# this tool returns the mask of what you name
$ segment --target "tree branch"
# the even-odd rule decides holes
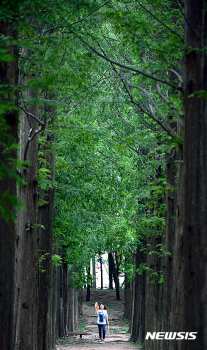
[[[169,100],[162,94],[159,86],[158,83],[156,84],[158,93],[160,96],[168,105],[172,110],[178,120],[179,123],[182,128],[184,127],[184,125],[183,121],[178,113],[171,104]]]
[[[147,114],[147,115],[153,119],[172,137],[175,138],[177,137],[177,134],[167,125],[163,125],[160,121],[154,114],[143,109],[138,102],[134,101],[134,99],[128,88],[127,87],[127,92],[130,98],[132,103],[139,107],[142,112]]]
[[[128,94],[131,100],[131,102],[139,107],[143,113],[145,113],[155,120],[171,137],[176,138],[177,136],[177,135],[174,131],[168,124],[167,122],[162,115],[159,114],[163,121],[165,125],[163,125],[160,121],[153,113],[149,112],[148,112],[141,107],[139,103],[135,102],[133,97],[129,89],[125,83],[125,87]],[[152,103],[156,105],[154,101],[149,95],[150,94],[146,93],[146,90],[142,88],[135,85],[131,87],[136,87],[138,88],[148,95],[149,97],[149,98],[154,102]],[[120,79],[123,79],[123,77],[120,77]],[[125,79],[123,80],[128,80],[126,79]],[[156,107],[158,108],[157,105]]]
[[[73,25],[77,24],[83,21],[84,21],[90,16],[101,8],[105,6],[105,5],[111,1],[112,0],[109,0],[107,1],[101,5],[96,9],[91,12],[83,18],[72,23],[68,25],[57,25],[45,31],[44,34],[45,34],[57,28],[69,27]]]
[[[153,17],[161,24],[170,31],[174,34],[178,36],[182,41],[184,39],[180,36],[181,35],[169,27],[163,22],[156,17],[151,11],[144,6],[137,0],[135,1],[146,11]]]
[[[206,43],[203,39],[199,37],[192,27],[187,19],[187,18],[183,12],[180,6],[179,5],[177,0],[175,0],[179,9],[179,10],[183,16],[187,24],[194,35],[205,45],[206,45]]]
[[[29,112],[20,105],[18,106],[29,116],[30,116],[36,120],[41,124],[39,125],[45,126],[44,122],[43,122],[37,117],[31,113]]]
[[[178,80],[179,80],[182,85],[183,83],[183,79],[182,78],[174,69],[170,68],[168,69],[173,72],[178,78]]]
[[[102,152],[98,150],[97,152],[101,154],[105,159],[107,159],[114,164],[115,164],[115,165],[120,171],[120,173],[122,169],[123,171],[123,168],[118,166],[120,165],[117,164],[117,162],[103,154]]]
[[[139,144],[137,131],[136,124],[132,115],[131,117],[134,123],[135,131],[136,139],[138,148],[137,146],[136,154],[137,152],[138,154],[140,159],[143,166],[149,175],[155,180],[157,179],[149,172],[142,159],[140,150],[140,146]]]
[[[43,130],[43,128],[42,126],[39,130],[35,130],[33,135],[32,136],[28,138],[25,148],[24,152],[24,156],[23,160],[26,161],[27,151],[28,151],[29,143],[33,140],[35,136]]]
[[[158,81],[172,87],[177,90],[181,90],[181,88],[172,83],[156,77],[152,76],[152,75],[142,71],[122,64],[109,58],[109,57],[102,54],[88,43],[88,42],[76,33],[75,32],[71,30],[70,32],[74,34],[76,36],[86,45],[95,53],[100,57],[105,59],[107,61],[120,67],[137,73],[147,77],[153,80]]]

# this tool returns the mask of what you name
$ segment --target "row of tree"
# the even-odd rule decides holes
[[[197,331],[196,348],[203,349],[206,343],[205,330],[205,284],[206,176],[205,57],[205,2],[149,1],[72,1],[29,1],[1,2],[1,124],[0,203],[2,227],[1,232],[1,271],[0,290],[2,322],[0,343],[3,349],[12,349],[14,344],[20,349],[53,349],[57,335],[65,335],[68,329],[73,330],[77,323],[78,305],[81,314],[81,296],[74,290],[92,281],[90,275],[86,275],[91,259],[107,251],[118,295],[119,288],[118,273],[126,273],[126,306],[125,315],[129,318],[132,340],[144,343],[146,331]],[[159,349],[160,343],[147,341],[144,346],[148,349]],[[176,342],[163,341],[162,349],[177,348]],[[188,341],[179,342],[179,349],[192,348]]]

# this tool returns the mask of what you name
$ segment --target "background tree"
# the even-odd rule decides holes
[[[1,47],[0,60],[1,64],[0,77],[0,101],[1,105],[0,114],[0,214],[1,228],[0,232],[1,244],[0,252],[1,256],[0,268],[1,272],[0,281],[0,310],[1,314],[0,327],[0,347],[3,349],[13,349],[13,319],[14,297],[14,267],[15,262],[14,258],[15,238],[15,216],[18,203],[16,196],[16,181],[20,179],[16,172],[17,162],[18,119],[18,93],[17,89],[18,77],[18,52],[16,43],[18,36],[18,28],[16,18],[19,9],[16,1],[12,6],[7,2],[1,2],[0,4],[1,10],[0,28],[1,40]],[[4,3],[4,10],[2,7]]]
[[[205,271],[206,267],[204,263],[206,254],[206,230],[207,224],[205,212],[207,204],[206,191],[206,182],[205,180],[207,172],[206,157],[206,93],[206,56],[204,53],[206,41],[206,15],[203,1],[198,1],[197,6],[191,1],[185,3],[185,44],[188,49],[185,53],[184,58],[184,112],[185,120],[183,157],[184,165],[184,211],[183,246],[184,265],[183,269],[184,287],[184,302],[183,325],[184,329],[193,328],[198,332],[196,342],[196,346],[200,349],[206,346],[205,311],[206,307],[204,303],[206,293],[207,293],[205,277]],[[187,345],[188,350],[193,346]]]

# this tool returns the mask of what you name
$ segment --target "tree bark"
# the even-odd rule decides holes
[[[124,317],[128,319],[130,325],[131,323],[132,305],[131,285],[132,282],[130,282],[127,276],[126,271],[125,273],[125,287],[124,291],[125,303],[124,302],[125,308],[124,313]],[[133,257],[132,255],[132,258],[126,257],[125,259],[125,263],[126,265],[130,263]]]
[[[177,329],[178,330],[183,329],[183,306],[184,302],[183,297],[183,147],[181,146],[177,151],[177,185],[177,189],[175,192],[175,201],[176,205],[175,210],[175,234],[174,243],[172,247],[172,271],[170,279],[166,283],[164,279],[164,288],[166,288],[166,294],[167,292],[167,288],[171,296],[170,314],[169,317],[166,313],[166,320],[162,323],[171,330]],[[169,341],[169,346],[163,347],[165,349],[173,350],[177,349],[177,342],[173,341]],[[165,249],[169,248],[170,241],[165,247]],[[170,231],[169,233],[169,238],[173,239]],[[166,257],[166,261],[171,258]],[[170,260],[166,262],[170,265]],[[169,294],[164,295],[169,298]],[[168,234],[166,238],[168,240]],[[171,288],[169,291],[170,286],[171,284]],[[164,327],[163,331],[166,329]]]
[[[99,253],[100,259],[100,264],[101,278],[101,289],[103,289],[103,267],[101,253]]]
[[[62,267],[63,266],[52,266],[52,306],[51,304],[52,310],[52,327],[51,331],[52,337],[52,346],[56,349],[54,345],[56,341],[59,337],[59,333],[60,315],[59,311],[60,305],[60,271]],[[61,249],[56,247],[59,247],[59,241],[58,237],[56,237],[54,243],[55,243],[54,252],[55,254],[62,255]]]
[[[87,283],[87,290],[86,301],[90,301],[90,264],[89,267],[87,269],[87,276],[88,274]]]
[[[71,276],[72,272],[76,270],[73,267],[72,270],[70,272],[69,287],[69,331],[75,331],[75,292],[73,284],[73,278]],[[70,284],[71,284],[73,285],[70,286]]]
[[[145,334],[145,313],[146,305],[145,300],[146,278],[146,274],[144,270],[142,274],[143,275],[140,275],[136,273],[136,276],[133,282],[134,284],[133,292],[134,292],[133,298],[135,302],[134,301],[133,310],[133,319],[131,323],[131,339],[135,342],[144,344]],[[146,261],[146,255],[147,254],[142,251],[140,251],[140,247],[138,247],[136,253],[136,268],[140,267],[140,263],[145,263]]]
[[[44,204],[39,207],[39,223],[45,227],[43,228],[39,228],[38,246],[39,254],[39,279],[38,302],[38,321],[37,325],[38,345],[38,349],[50,349],[53,344],[52,338],[53,339],[51,330],[52,326],[51,324],[52,320],[52,259],[53,249],[52,245],[53,239],[53,217],[54,195],[54,190],[53,186],[55,179],[54,169],[50,173],[51,187],[47,190],[40,189],[39,187],[40,205],[43,200]],[[54,134],[50,131],[47,136],[47,146],[42,150],[45,154],[45,160],[48,168],[54,168],[55,163],[55,156],[54,152],[51,148],[55,140]],[[53,118],[50,122],[54,122]]]
[[[109,289],[112,289],[113,291],[113,276],[112,272],[111,259],[110,260],[109,255],[108,253],[108,258],[109,272]]]
[[[114,280],[115,285],[116,289],[116,300],[120,300],[121,299],[120,296],[119,285],[119,281],[118,272],[115,266],[114,259],[112,253],[109,253],[108,255],[110,260],[112,261],[110,261],[112,268],[112,269]]]
[[[68,267],[66,263],[63,263],[63,300],[64,318],[64,327],[65,335],[67,335],[68,331],[68,321],[69,303],[69,278]]]
[[[176,203],[177,193],[175,188],[178,185],[175,183],[178,172],[178,167],[176,166],[178,159],[179,152],[174,149],[166,157],[166,175],[167,183],[172,187],[167,189],[166,194],[166,217],[165,234],[162,239],[162,243],[165,251],[170,253],[172,255],[164,255],[161,259],[161,266],[163,273],[163,282],[160,287],[161,287],[163,296],[162,303],[161,330],[166,332],[172,329],[170,327],[171,305],[172,305],[171,294],[174,287],[172,282],[173,274],[173,259],[175,258],[174,254],[175,240],[175,226],[176,222],[175,218],[176,214]],[[169,348],[169,340],[161,340],[161,343],[164,350]],[[171,123],[172,128],[175,130],[176,126],[175,123]]]
[[[65,332],[64,315],[64,262],[59,268],[59,284],[58,286],[59,290],[58,294],[59,298],[58,313],[58,318],[59,332],[58,336],[61,337],[65,337]]]
[[[82,289],[78,291],[78,315],[82,315],[82,311],[83,299],[83,290]]]
[[[154,275],[151,276],[152,271],[156,272],[160,275],[161,267],[161,258],[154,254],[149,254],[150,251],[156,251],[156,244],[161,244],[162,236],[155,237],[151,235],[147,237],[147,266],[152,270],[146,271],[145,301],[146,305],[145,312],[146,325],[145,327],[148,332],[161,332],[161,322],[162,316],[161,318],[162,308],[162,289],[160,289],[160,285],[157,280],[155,283],[151,283],[154,277]],[[160,346],[159,342],[149,339],[145,341],[146,345],[146,349],[158,350]]]
[[[38,279],[38,229],[37,225],[39,224],[38,219],[38,184],[36,178],[38,167],[38,134],[36,134],[32,141],[28,143],[28,138],[34,136],[35,131],[39,129],[39,121],[32,119],[23,112],[22,112],[20,124],[20,160],[26,159],[29,163],[25,170],[21,170],[21,174],[27,185],[18,188],[18,198],[24,203],[26,210],[19,210],[17,220],[17,235],[18,239],[16,245],[16,332],[15,343],[19,343],[18,350],[32,350],[37,349],[37,329]],[[30,87],[24,93],[25,100],[38,97]],[[39,115],[39,108],[37,105],[27,106],[29,112],[37,116]],[[25,55],[30,55],[26,50]],[[25,151],[28,145],[27,152]]]
[[[190,48],[184,58],[184,116],[185,120],[184,137],[184,149],[183,153],[184,161],[184,219],[183,242],[184,275],[184,331],[193,331],[198,332],[196,340],[185,344],[185,350],[195,348],[199,350],[207,348],[207,275],[207,268],[206,264],[207,258],[207,183],[207,105],[206,97],[207,91],[207,59],[204,47],[207,41],[207,14],[204,1],[200,0],[197,1],[189,0],[185,2],[185,13],[187,21],[185,24],[185,45]],[[204,97],[200,97],[198,91],[205,91]],[[194,94],[192,98],[188,96]],[[183,344],[180,349],[184,349]]]
[[[93,274],[93,282],[92,286],[95,290],[96,288],[96,273],[95,260],[95,256],[92,260]]]
[[[13,321],[14,295],[14,291],[15,249],[15,224],[14,220],[6,221],[4,216],[0,211],[0,223],[1,221],[0,238],[1,243],[0,246],[0,300],[0,348],[3,350],[8,350],[13,349],[13,345],[14,340],[13,336],[14,332]],[[12,56],[13,60],[8,62],[1,63],[0,76],[0,84],[8,84],[8,93],[4,87],[4,96],[2,96],[0,91],[0,100],[4,102],[10,103],[10,107],[14,106],[16,109],[5,111],[0,117],[2,124],[6,123],[9,128],[7,132],[11,138],[10,143],[5,135],[1,140],[10,147],[12,143],[17,144],[18,134],[18,113],[17,109],[18,101],[18,92],[12,89],[18,86],[18,51],[16,45],[10,45],[5,48],[7,50],[8,54]],[[16,196],[16,180],[6,175],[0,182],[0,197],[7,191],[8,195]],[[14,27],[14,21],[1,20],[0,23],[0,31],[1,35],[5,35],[17,40],[18,34]],[[9,151],[9,153],[2,153],[5,148],[6,147],[0,146],[0,161],[7,166],[9,166],[8,158],[17,159],[17,153],[14,149]],[[12,202],[8,202],[7,208],[11,216],[11,212],[15,217],[15,211]],[[0,7],[5,6],[2,1],[1,0]],[[3,199],[4,203],[5,205],[5,199]]]

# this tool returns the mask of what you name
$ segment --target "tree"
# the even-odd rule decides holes
[[[207,138],[206,115],[206,70],[207,64],[205,52],[205,48],[207,36],[206,27],[206,12],[205,5],[201,0],[196,3],[190,1],[185,3],[185,44],[187,48],[184,57],[184,112],[185,120],[183,156],[184,160],[184,217],[183,240],[183,249],[184,265],[183,269],[184,287],[184,303],[183,326],[185,330],[194,329],[198,332],[196,342],[196,348],[203,349],[206,345],[206,323],[205,319],[206,309],[205,301],[207,292],[205,276],[206,267],[205,263],[206,255],[206,239],[207,221],[206,210],[207,206],[206,187],[207,166],[206,161],[207,156],[206,151],[207,147],[206,142]],[[192,349],[192,345],[187,344],[185,349]]]
[[[116,290],[116,300],[120,300],[119,284],[118,269],[118,265],[116,268],[114,260],[112,253],[108,253],[109,259],[109,263],[112,267],[112,271],[114,279]]]
[[[18,119],[18,92],[16,88],[18,80],[18,52],[16,43],[18,36],[18,30],[15,16],[16,17],[18,10],[18,2],[14,2],[13,6],[7,2],[0,2],[1,9],[0,31],[1,35],[1,53],[0,60],[1,64],[0,77],[0,101],[1,105],[0,118],[0,216],[1,228],[0,233],[1,245],[0,252],[1,256],[0,265],[1,274],[0,279],[0,311],[1,315],[0,324],[0,348],[5,349],[13,349],[13,333],[14,335],[13,324],[14,292],[14,276],[15,262],[14,258],[15,240],[15,216],[18,203],[16,197],[16,181],[18,177],[16,172],[17,160]],[[2,8],[3,4],[7,15],[2,18]]]
[[[16,279],[17,292],[16,299],[16,330],[15,341],[17,344],[20,340],[19,349],[32,349],[37,346],[37,331],[38,289],[38,202],[38,184],[36,177],[38,170],[38,151],[39,141],[38,137],[39,131],[39,121],[30,117],[29,113],[39,118],[39,106],[35,104],[27,107],[27,112],[22,112],[20,124],[20,162],[27,161],[28,165],[21,172],[21,176],[27,184],[18,188],[18,198],[24,203],[26,210],[22,210],[18,211],[17,228],[18,241],[16,247],[17,270]],[[23,94],[23,98],[27,101],[37,98],[38,94],[29,86]],[[26,49],[26,57],[29,57],[29,53]],[[25,85],[28,83],[27,79],[32,77],[30,76],[25,80]]]
[[[39,188],[39,213],[38,222],[41,223],[38,229],[38,251],[39,259],[38,263],[39,267],[38,276],[39,283],[38,294],[38,313],[37,320],[38,346],[39,349],[45,348],[48,349],[53,346],[52,333],[44,330],[52,329],[52,324],[54,321],[54,316],[52,308],[54,301],[54,291],[52,287],[52,279],[54,279],[54,274],[52,262],[54,257],[53,254],[53,221],[54,199],[54,194],[55,172],[54,168],[55,164],[55,154],[54,145],[55,141],[54,124],[54,115],[52,115],[46,124],[47,124],[47,128],[42,136],[39,148],[39,176],[38,180]],[[51,109],[48,105],[46,113],[51,114]]]

